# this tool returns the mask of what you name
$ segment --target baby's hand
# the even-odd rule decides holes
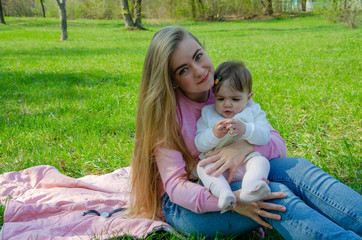
[[[213,129],[213,131],[214,135],[218,138],[222,138],[223,137],[227,134],[228,130],[226,127],[226,125],[224,123],[225,120],[222,120],[215,124],[215,125]]]
[[[246,130],[246,125],[242,122],[236,119],[234,119],[230,118],[230,119],[223,120],[225,126],[228,132],[230,129],[230,134],[242,136],[245,134]]]

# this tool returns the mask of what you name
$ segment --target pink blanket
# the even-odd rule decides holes
[[[82,216],[85,211],[94,209],[100,212],[106,211],[110,212],[115,209],[128,206],[129,200],[129,179],[130,167],[123,168],[102,176],[91,175],[76,179],[64,175],[52,166],[37,166],[17,172],[4,173],[0,175],[0,202],[5,205],[6,198],[12,198],[7,201],[4,216],[4,224],[0,234],[0,239],[36,239],[40,240],[49,239],[104,239],[122,236],[126,235],[141,238],[160,228],[172,232],[172,228],[167,224],[159,220],[139,219],[124,219],[124,212],[116,212],[111,217],[107,218],[92,213]]]

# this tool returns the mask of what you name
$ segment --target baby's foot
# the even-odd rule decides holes
[[[231,192],[227,192],[220,194],[218,201],[218,206],[221,210],[221,213],[223,213],[235,207],[236,203],[236,199],[235,195]]]
[[[249,203],[260,200],[266,197],[271,194],[270,188],[266,182],[262,180],[258,180],[253,186],[247,187],[242,189],[239,197],[242,202]]]

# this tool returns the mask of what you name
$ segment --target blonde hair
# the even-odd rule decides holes
[[[132,181],[131,186],[131,199],[129,211],[133,217],[137,217],[154,218],[159,215],[161,208],[161,202],[159,190],[159,172],[155,158],[155,150],[160,147],[176,150],[182,153],[187,168],[186,170],[189,174],[195,161],[186,147],[177,119],[176,99],[174,89],[172,83],[171,58],[179,42],[187,38],[192,38],[202,46],[198,40],[189,32],[182,28],[176,27],[164,27],[155,34],[148,49],[144,63],[139,93],[135,140],[135,146],[131,166],[132,172],[131,177]]]

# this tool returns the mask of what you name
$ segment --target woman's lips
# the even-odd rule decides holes
[[[204,76],[206,77],[202,79],[198,84],[201,84],[207,81],[209,77],[209,73],[206,74],[208,75]]]

